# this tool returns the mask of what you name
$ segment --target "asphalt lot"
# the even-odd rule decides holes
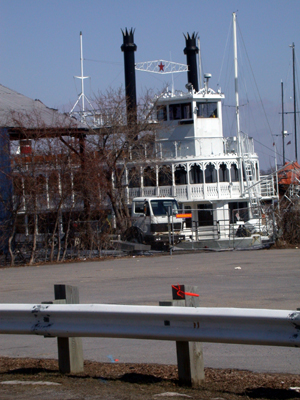
[[[288,250],[268,250],[225,252],[214,252],[141,257],[130,257],[88,262],[84,261],[53,265],[38,265],[30,267],[0,268],[0,303],[37,303],[53,299],[53,285],[61,283],[79,286],[80,303],[142,304],[157,305],[160,300],[167,300],[171,298],[171,284],[192,284],[198,286],[201,305],[207,307],[236,307],[286,309],[293,310],[300,307],[300,249]],[[204,344],[204,359],[206,367],[248,369],[254,371],[300,373],[300,349],[289,348],[211,344]],[[176,364],[175,343],[155,341],[108,339],[83,339],[84,359],[105,362],[117,359],[121,362]],[[0,335],[1,356],[48,358],[57,358],[56,340],[33,336]]]

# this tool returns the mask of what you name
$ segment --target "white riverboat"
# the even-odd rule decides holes
[[[186,47],[183,52],[187,55],[188,75],[187,92],[166,91],[157,100],[157,120],[162,124],[157,136],[156,145],[158,157],[154,166],[148,167],[153,178],[142,177],[140,187],[129,187],[128,198],[131,199],[138,196],[174,196],[184,212],[192,213],[192,218],[187,218],[184,225],[185,242],[181,246],[186,247],[196,246],[206,248],[221,248],[244,247],[261,245],[262,239],[268,239],[273,231],[273,224],[266,214],[266,203],[271,204],[277,198],[276,187],[273,176],[261,178],[258,156],[255,152],[253,139],[240,131],[239,120],[239,103],[237,87],[238,66],[235,27],[235,14],[233,14],[234,35],[237,129],[233,137],[223,137],[222,102],[226,96],[219,90],[215,92],[209,85],[210,74],[204,74],[205,86],[199,89],[197,76],[198,74],[196,56],[198,52],[195,34],[186,36]],[[156,67],[162,69],[162,62]]]

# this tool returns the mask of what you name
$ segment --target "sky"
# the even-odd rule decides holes
[[[237,12],[240,102],[241,106],[241,129],[254,138],[256,151],[259,155],[261,168],[266,169],[275,166],[275,152],[278,164],[282,163],[281,81],[283,81],[285,110],[292,111],[292,49],[288,46],[295,42],[296,74],[299,66],[297,56],[300,51],[300,0],[290,0],[122,0],[103,1],[99,0],[2,0],[0,4],[0,83],[5,86],[33,99],[40,99],[46,106],[69,112],[81,92],[80,81],[73,76],[80,75],[80,30],[83,38],[84,75],[91,77],[85,80],[85,94],[91,99],[99,93],[111,88],[124,87],[123,53],[120,48],[123,41],[121,29],[135,29],[134,38],[137,48],[135,55],[136,62],[157,60],[170,60],[184,64],[186,60],[183,52],[185,42],[183,34],[197,32],[200,38],[203,73],[211,73],[210,87],[216,91],[220,87],[226,98],[224,105],[224,136],[236,135],[233,121],[234,89],[232,35],[232,13]],[[149,88],[157,92],[172,81],[170,75],[160,75],[137,71],[136,76],[138,97]],[[292,134],[286,137],[286,161],[295,159],[293,115],[288,113],[285,117],[285,130]],[[186,73],[173,75],[175,89],[184,90],[187,79]]]

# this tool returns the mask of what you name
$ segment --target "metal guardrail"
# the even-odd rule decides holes
[[[100,337],[145,339],[183,341],[194,341],[222,343],[300,347],[300,311],[260,309],[172,307],[93,304],[80,305],[74,304],[67,305],[36,304],[0,304],[0,334],[29,334],[58,337]]]

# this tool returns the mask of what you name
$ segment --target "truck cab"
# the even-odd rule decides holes
[[[132,206],[132,226],[138,228],[142,233],[145,242],[152,245],[157,244],[164,246],[177,244],[185,238],[181,233],[183,222],[183,218],[177,218],[178,210],[178,205],[176,199],[172,197],[137,197],[133,199]]]

